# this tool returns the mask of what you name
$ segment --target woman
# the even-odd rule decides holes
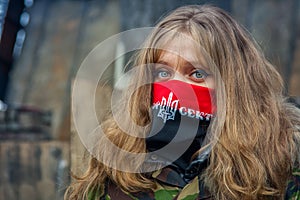
[[[97,157],[91,159],[88,171],[73,184],[66,193],[66,199],[228,199],[300,199],[299,153],[300,131],[300,110],[288,103],[283,95],[283,81],[277,71],[265,58],[248,33],[221,9],[209,6],[185,6],[178,9],[162,20],[145,43],[145,47],[138,52],[135,58],[135,69],[137,73],[131,86],[138,88],[130,97],[129,106],[119,112],[124,113],[127,108],[134,123],[125,120],[126,132],[118,126],[116,120],[112,117],[104,123],[105,138],[107,138],[120,149],[130,152],[143,155],[134,159],[110,148],[102,137],[99,140]],[[125,166],[122,170],[112,167],[106,163],[117,163],[116,166]],[[145,80],[154,83],[144,85]]]

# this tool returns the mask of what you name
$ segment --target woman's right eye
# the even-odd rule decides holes
[[[164,69],[156,69],[154,73],[154,77],[156,81],[162,81],[170,79],[172,75],[168,70]]]
[[[159,72],[158,73],[158,77],[163,78],[169,77],[171,75],[166,71],[161,71]]]

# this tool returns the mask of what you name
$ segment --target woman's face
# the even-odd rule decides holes
[[[171,43],[166,46],[160,55],[154,67],[154,72],[153,74],[155,82],[162,82],[170,80],[179,80],[187,83],[201,86],[206,87],[213,89],[214,87],[214,83],[213,76],[209,68],[205,64],[201,64],[199,60],[203,60],[199,54],[194,46],[195,46],[191,40],[180,40],[173,39]]]

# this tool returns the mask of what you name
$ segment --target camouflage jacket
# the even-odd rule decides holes
[[[213,198],[208,191],[201,182],[197,176],[187,184],[180,174],[171,168],[167,167],[152,174],[152,176],[157,184],[157,188],[148,192],[142,192],[131,194],[127,193],[123,191],[114,184],[108,181],[102,194],[96,193],[90,193],[88,200],[94,200],[98,199],[105,200],[154,200],[204,200],[213,199]],[[294,170],[292,178],[288,183],[288,186],[286,191],[285,200],[300,200],[300,169]]]

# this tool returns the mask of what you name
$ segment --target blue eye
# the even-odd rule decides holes
[[[161,69],[156,69],[153,74],[155,80],[158,81],[165,81],[171,78],[172,77],[172,73],[168,70],[164,68],[159,68]]]
[[[158,72],[157,76],[158,74],[158,77],[163,78],[169,77],[171,75],[166,71],[162,71]]]
[[[205,76],[203,73],[199,72],[195,72],[194,74],[195,78],[204,78]]]
[[[200,81],[204,81],[202,80],[205,79],[208,75],[204,70],[198,69],[199,70],[195,70],[195,71],[190,74],[192,75],[190,75],[192,79]]]

